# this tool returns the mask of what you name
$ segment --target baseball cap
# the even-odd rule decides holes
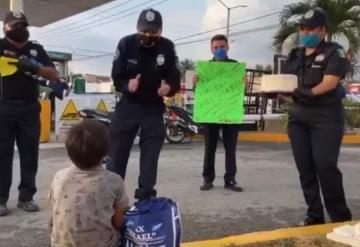
[[[153,9],[148,9],[144,10],[140,13],[139,18],[137,24],[137,29],[139,32],[150,31],[156,32],[160,31],[161,28],[162,30],[162,17],[159,11],[157,11]]]
[[[18,23],[22,23],[27,26],[29,25],[26,16],[22,13],[20,12],[10,11],[8,12],[7,12],[3,21],[4,25],[7,24],[11,25],[10,26],[14,25]]]
[[[328,24],[327,22],[327,18],[325,12],[320,8],[316,8],[311,10],[310,10],[303,15],[299,22],[299,25],[302,25],[306,27],[311,27],[313,28],[325,26],[326,28]]]

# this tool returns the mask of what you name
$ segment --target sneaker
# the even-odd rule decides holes
[[[230,190],[238,192],[242,192],[244,190],[239,186],[238,186],[236,181],[234,180],[226,182],[225,183],[224,188]]]
[[[35,212],[39,211],[39,206],[33,201],[26,202],[22,201],[18,201],[18,205],[17,203],[18,208],[20,208],[27,212]]]
[[[8,215],[9,211],[6,204],[0,204],[0,217],[2,217]]]
[[[303,226],[307,226],[318,225],[325,224],[325,220],[323,218],[319,219],[318,219],[311,217],[308,216],[304,221],[302,225]]]
[[[212,189],[213,188],[213,184],[212,183],[204,182],[203,185],[200,186],[200,190],[203,191],[207,191]]]

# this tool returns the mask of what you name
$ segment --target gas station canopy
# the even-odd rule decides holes
[[[94,8],[113,1],[114,0],[24,0],[24,11],[28,19],[31,26],[41,27],[49,24]],[[6,12],[10,9],[10,0],[0,0],[0,20],[2,21]]]

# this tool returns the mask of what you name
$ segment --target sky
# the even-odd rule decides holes
[[[180,60],[187,58],[194,60],[202,60],[211,58],[209,41],[212,36],[219,33],[226,34],[226,28],[217,31],[183,39],[185,37],[202,32],[227,26],[226,21],[227,9],[216,0],[116,0],[110,3],[41,28],[31,28],[31,38],[39,41],[47,50],[74,53],[74,60],[70,65],[72,73],[88,73],[102,75],[110,75],[113,57],[117,44],[122,37],[136,32],[136,23],[140,11],[145,8],[152,7],[160,11],[163,17],[163,36],[173,40]],[[246,5],[246,7],[233,8],[230,12],[230,24],[237,24],[230,28],[230,33],[238,33],[230,37],[230,46],[229,57],[247,63],[248,68],[252,68],[257,64],[267,65],[273,63],[274,50],[271,46],[272,39],[278,28],[279,18],[278,13],[285,5],[298,2],[294,0],[222,0],[225,4],[231,8],[238,5]],[[187,44],[183,43],[197,40],[204,40],[197,43]],[[265,15],[269,16],[252,21],[250,20]],[[265,30],[258,31],[257,28],[270,27]]]

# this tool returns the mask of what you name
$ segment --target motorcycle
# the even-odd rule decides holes
[[[202,126],[196,124],[192,119],[192,114],[186,110],[180,107],[176,106],[170,106],[166,108],[164,115],[165,135],[166,140],[170,143],[181,143],[185,139],[186,135],[194,136],[196,134],[202,133]],[[92,119],[100,122],[109,127],[111,123],[111,117],[114,112],[106,112],[100,111],[96,109],[83,109],[79,111],[80,118],[85,119]],[[137,135],[138,137],[140,134],[140,129]]]
[[[167,118],[165,122],[166,135],[165,136],[169,143],[180,143],[184,140],[187,135],[192,139],[197,134],[204,134],[204,126],[200,124],[194,122],[191,112],[181,107],[175,105],[167,106]]]
[[[109,127],[111,123],[111,120],[112,112],[106,112],[95,109],[84,109],[80,111],[79,110],[79,114],[82,119],[90,119],[98,121],[102,123],[107,127]]]

